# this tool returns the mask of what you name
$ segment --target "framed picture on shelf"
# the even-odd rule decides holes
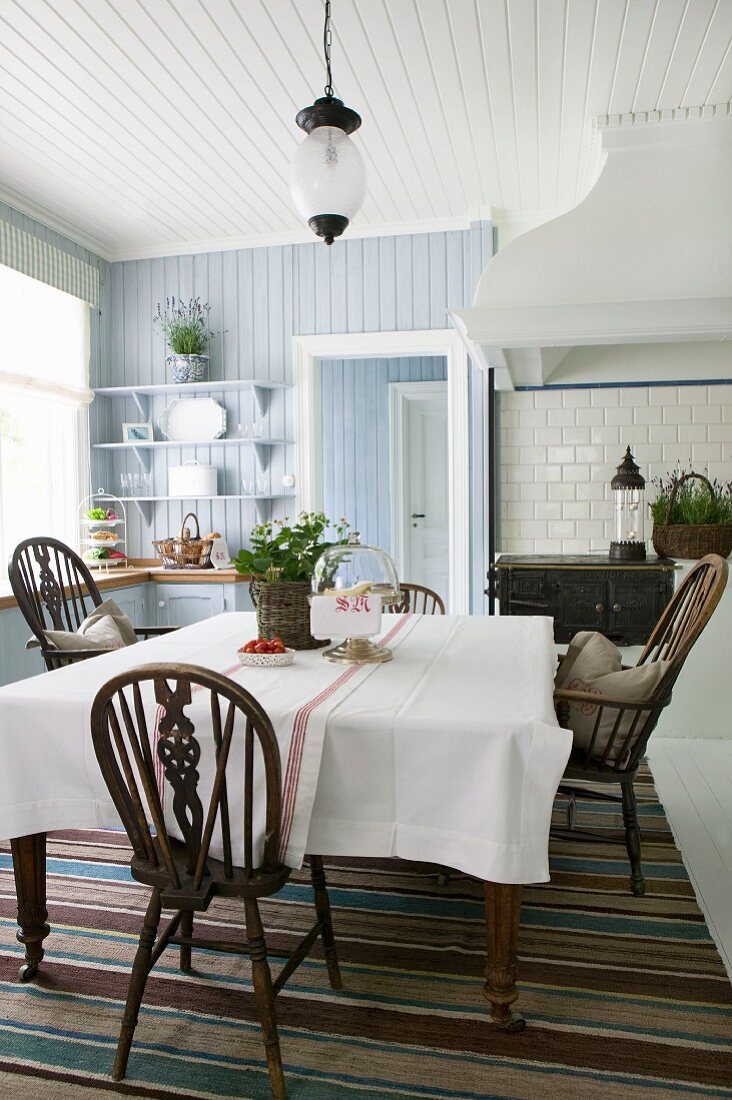
[[[125,443],[153,442],[153,426],[151,422],[143,422],[139,423],[123,423],[122,428],[122,441]]]

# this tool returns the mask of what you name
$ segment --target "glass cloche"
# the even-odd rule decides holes
[[[402,599],[394,563],[391,557],[381,549],[361,544],[359,532],[352,532],[347,543],[333,546],[324,551],[315,566],[312,583],[313,592],[322,595],[358,595],[367,593],[381,596],[383,606],[400,603]]]
[[[352,532],[347,543],[333,546],[324,551],[315,566],[312,583],[313,596],[380,596],[384,610],[402,601],[394,562],[386,552],[378,548],[361,545],[358,532]],[[389,661],[393,655],[387,647],[376,644],[367,636],[347,638],[335,646],[324,651],[322,656],[329,661],[348,663],[368,663]]]

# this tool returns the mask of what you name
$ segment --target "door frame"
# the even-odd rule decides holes
[[[405,441],[405,420],[410,402],[439,397],[447,398],[447,383],[445,379],[419,382],[397,382],[389,384],[389,447],[390,469],[390,518],[393,554],[399,577],[406,577],[406,558],[405,554],[408,536],[408,522],[411,517],[406,514],[407,487],[404,475],[405,459],[404,447]]]
[[[382,358],[412,356],[443,356],[447,366],[449,526],[449,575],[448,610],[455,614],[470,614],[470,570],[469,497],[470,475],[468,387],[469,383],[468,352],[455,329],[429,330],[302,335],[293,336],[296,500],[299,509],[316,510],[322,507],[322,481],[320,431],[320,360],[324,358]]]

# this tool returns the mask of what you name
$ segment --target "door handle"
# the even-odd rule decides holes
[[[622,606],[621,604],[616,602],[613,606],[613,610],[616,614],[622,610]]]
[[[598,614],[603,613],[604,609],[604,605],[601,603],[597,603],[595,609]]]
[[[426,518],[425,514],[421,513],[412,513],[410,517],[414,519],[419,518]]]

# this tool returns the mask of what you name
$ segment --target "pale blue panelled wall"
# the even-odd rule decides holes
[[[158,303],[173,295],[186,300],[194,295],[211,304],[211,327],[220,334],[211,345],[211,377],[217,379],[256,378],[292,382],[292,335],[302,334],[449,328],[448,309],[471,304],[478,278],[493,252],[491,224],[479,222],[467,230],[338,241],[330,248],[319,242],[115,263],[109,267],[108,336],[104,357],[95,363],[92,385],[111,386],[166,382],[165,346],[151,325]],[[485,387],[483,375],[471,366],[471,568],[474,611],[484,610],[486,486],[485,479]],[[154,489],[159,496],[167,492],[167,466],[193,459],[219,467],[218,492],[235,494],[256,472],[252,447],[245,442],[236,447],[193,446],[161,449],[154,454]],[[244,501],[198,501],[197,511],[202,528],[224,532],[232,551],[243,545],[256,518],[253,503]],[[153,557],[151,540],[178,531],[185,507],[174,501],[157,504],[149,529],[132,509],[130,513],[128,551],[132,556]],[[90,409],[93,442],[121,440],[121,422],[140,419],[134,402],[97,398]],[[132,452],[94,452],[92,465],[94,484],[118,487],[120,471],[137,469]],[[292,440],[294,429],[292,394],[274,395],[263,425],[265,435]],[[228,435],[236,435],[253,418],[251,393],[212,395],[228,408]],[[293,472],[293,448],[274,447],[265,485],[276,492],[285,473]],[[157,398],[150,411],[154,421],[165,401]],[[287,501],[275,504],[274,516],[288,513]],[[355,417],[355,410],[344,410],[344,418]]]
[[[389,388],[392,383],[445,380],[447,363],[443,357],[413,357],[373,359],[323,360],[321,368],[321,425],[324,511],[330,518],[347,517],[353,529],[359,531],[363,543],[391,549],[389,431]]]

